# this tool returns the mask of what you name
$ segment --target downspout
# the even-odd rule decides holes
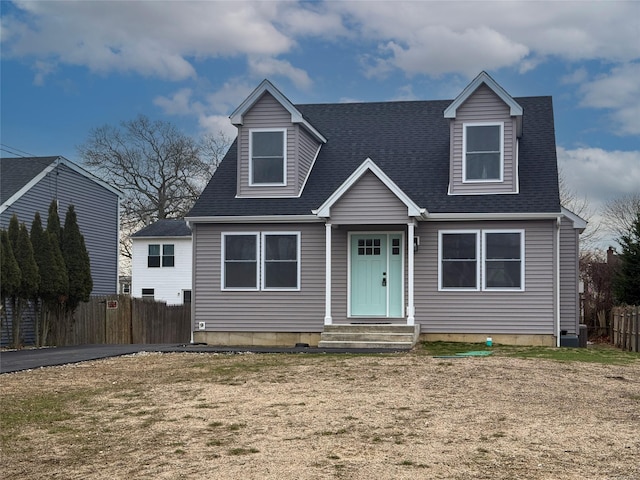
[[[556,261],[555,284],[555,290],[556,296],[555,300],[556,314],[556,347],[561,347],[560,328],[560,237],[562,216],[558,216],[556,222]]]
[[[192,227],[189,221],[186,221],[186,225],[191,229],[192,233],[191,238],[192,236],[191,246],[192,252],[192,296],[190,308],[191,310],[190,335],[190,344],[194,346],[194,337],[195,303],[196,298],[195,291],[195,257],[194,253],[195,236],[195,232]]]

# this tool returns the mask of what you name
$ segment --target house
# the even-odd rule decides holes
[[[131,293],[133,297],[153,299],[157,301],[163,301],[170,305],[182,304],[191,302],[192,268],[192,247],[191,230],[185,221],[181,219],[162,219],[141,229],[132,235],[132,262]]]
[[[238,136],[187,218],[193,233],[193,341],[219,344],[290,345],[296,343],[325,346],[411,346],[418,338],[430,340],[484,341],[489,335],[495,343],[554,345],[578,343],[578,237],[586,222],[560,206],[552,100],[548,97],[512,97],[483,71],[453,100],[295,105],[266,79],[229,117],[238,130]]]
[[[118,293],[119,219],[119,203],[123,193],[62,156],[36,157],[0,158],[0,228],[7,229],[13,213],[30,230],[35,213],[39,211],[44,228],[46,228],[49,206],[53,200],[57,200],[60,220],[63,226],[69,205],[74,206],[80,231],[84,237],[90,259],[93,284],[92,295],[104,295]],[[32,332],[26,324],[23,330],[27,344]]]

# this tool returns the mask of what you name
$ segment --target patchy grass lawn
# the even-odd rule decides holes
[[[435,357],[487,348],[480,344],[428,343],[408,353],[381,355],[276,355],[144,354],[4,375],[0,376],[0,466],[3,479],[115,479],[213,479],[317,479],[428,478],[451,479],[640,479],[640,356],[604,347],[572,349],[491,346],[492,356],[448,359]]]

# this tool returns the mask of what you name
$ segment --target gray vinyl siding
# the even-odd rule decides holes
[[[568,334],[578,334],[579,312],[579,296],[578,292],[579,274],[579,267],[578,263],[579,253],[579,237],[578,230],[574,229],[571,221],[567,218],[563,216],[562,220],[560,234],[560,326],[561,330],[566,330]]]
[[[516,124],[515,119],[511,117],[509,108],[488,86],[484,85],[479,88],[458,108],[456,116],[451,125],[451,138],[450,193],[455,194],[510,193],[517,193],[517,149]],[[475,122],[503,122],[504,144],[504,165],[503,182],[473,183],[463,183],[463,124]]]
[[[427,333],[530,334],[554,334],[554,313],[555,297],[553,284],[555,259],[553,247],[555,235],[554,221],[519,222],[509,222],[458,222],[454,223],[434,222],[420,222],[417,232],[421,240],[419,251],[415,254],[415,314],[416,322],[421,324],[421,331]],[[438,231],[453,229],[525,229],[525,292],[458,291],[438,291]]]
[[[291,115],[271,94],[265,93],[257,103],[245,114],[243,126],[239,127],[238,170],[238,196],[262,197],[273,196],[294,196],[298,194],[298,180],[295,162],[296,156],[296,129],[291,122]],[[250,130],[255,128],[270,129],[278,129],[285,128],[287,132],[287,157],[286,186],[249,186],[249,180]]]
[[[193,224],[194,254],[194,290],[194,328],[202,321],[206,322],[206,331],[262,332],[320,332],[323,328],[325,303],[325,228],[323,223],[298,225],[288,224],[249,225]],[[301,244],[301,287],[299,291],[221,291],[221,245],[222,233],[241,232],[268,232],[271,231],[300,232]]]
[[[361,177],[331,208],[331,223],[336,224],[391,224],[405,223],[409,220],[407,206],[402,202],[372,173],[368,172]]]
[[[297,190],[300,191],[309,173],[318,152],[320,144],[303,128],[299,126],[296,126],[296,132],[298,144],[296,164],[297,172]]]
[[[86,176],[80,174],[64,165],[60,165],[57,169],[52,171],[6,210],[2,214],[0,221],[2,228],[6,228],[12,215],[16,213],[20,222],[26,225],[29,231],[36,211],[40,212],[43,225],[46,229],[49,205],[54,198],[58,199],[59,204],[58,208],[61,224],[64,225],[68,205],[74,205],[80,230],[83,235],[90,258],[93,283],[92,295],[103,295],[117,293],[118,275],[118,226],[118,196]]]

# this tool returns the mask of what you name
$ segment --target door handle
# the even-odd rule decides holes
[[[386,287],[387,285],[386,273],[387,272],[383,273],[382,284],[383,287]]]

